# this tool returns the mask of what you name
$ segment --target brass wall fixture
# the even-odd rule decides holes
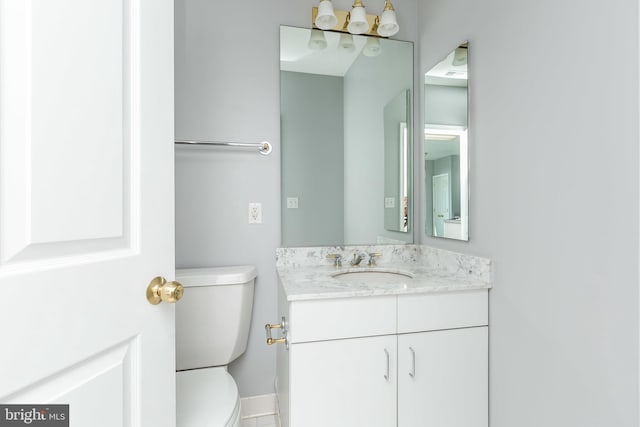
[[[362,34],[381,37],[390,37],[398,33],[399,29],[395,10],[390,0],[385,0],[385,5],[383,11],[380,16],[367,14],[362,0],[355,0],[354,4],[351,11],[346,11],[334,10],[331,0],[322,0],[317,7],[312,7],[312,21],[313,27],[322,30],[328,30],[354,34]]]
[[[281,323],[277,324],[265,324],[266,341],[267,345],[271,345],[280,343],[284,344],[288,350],[287,327],[286,318],[283,316],[281,319]],[[278,329],[282,330],[280,338],[273,338],[271,331],[273,329]]]
[[[183,285],[176,281],[167,282],[165,278],[159,276],[152,279],[146,290],[146,297],[149,303],[153,305],[157,305],[161,302],[174,303],[178,301],[183,297],[184,291]]]

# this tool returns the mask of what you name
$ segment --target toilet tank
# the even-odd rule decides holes
[[[241,355],[246,349],[252,312],[255,277],[257,273],[254,266],[234,266],[229,267],[176,269],[176,280],[185,287],[183,297],[176,305],[176,370],[182,370],[226,365]]]

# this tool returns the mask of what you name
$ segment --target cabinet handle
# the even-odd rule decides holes
[[[411,347],[409,347],[409,349],[412,355],[412,360],[411,369],[409,373],[409,376],[413,378],[414,376],[415,378],[415,361],[416,363],[415,354],[415,350]]]
[[[385,347],[384,351],[386,356],[386,372],[384,375],[385,380],[388,381],[389,381],[390,360],[390,356],[388,351]]]

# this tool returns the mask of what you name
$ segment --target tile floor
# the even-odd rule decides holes
[[[241,423],[241,427],[280,427],[280,423],[279,418],[275,415],[267,415],[263,416],[246,418],[242,419]]]

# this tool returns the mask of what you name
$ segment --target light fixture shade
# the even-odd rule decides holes
[[[339,42],[339,46],[343,51],[350,52],[354,52],[355,50],[355,41],[354,43],[353,35],[349,34],[342,34],[341,33]]]
[[[319,4],[318,9],[318,13],[315,20],[315,26],[323,30],[329,30],[334,28],[337,24],[337,17],[334,12],[332,2],[329,0],[322,0]]]
[[[352,9],[349,15],[349,22],[347,26],[347,31],[352,34],[361,34],[366,33],[369,29],[369,24],[367,20],[366,13],[364,6],[361,0],[356,0]]]
[[[368,37],[365,45],[362,52],[364,56],[371,57],[375,57],[379,55],[382,51],[380,42],[379,38],[375,37]]]
[[[310,36],[308,44],[309,49],[316,51],[324,50],[327,46],[327,43],[324,32],[316,29],[311,29]]]
[[[391,7],[391,9],[385,9],[380,17],[377,31],[380,36],[387,37],[391,37],[399,32],[399,25],[398,25],[395,11]]]
[[[454,57],[452,61],[452,65],[455,66],[461,66],[467,64],[468,60],[468,49],[463,47],[459,47],[455,49]]]

